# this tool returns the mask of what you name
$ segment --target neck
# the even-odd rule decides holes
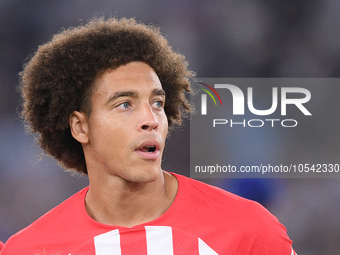
[[[159,177],[155,181],[144,183],[135,183],[127,181],[116,176],[107,178],[105,182],[92,181],[90,177],[90,187],[85,199],[86,209],[89,215],[95,220],[104,224],[120,226],[130,227],[151,221],[161,216],[171,205],[174,200],[177,193],[178,185],[176,178],[168,173],[161,171]]]

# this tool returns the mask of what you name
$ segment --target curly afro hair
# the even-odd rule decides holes
[[[96,79],[106,71],[134,61],[141,61],[146,63],[154,69],[158,76],[166,93],[165,112],[167,116],[170,128],[181,123],[183,116],[189,111],[190,106],[185,96],[185,92],[190,92],[190,86],[189,79],[195,74],[187,69],[187,63],[183,55],[174,52],[168,44],[167,40],[162,36],[158,28],[138,23],[133,19],[123,19],[119,20],[112,18],[105,20],[101,18],[95,18],[87,24],[65,30],[53,36],[52,40],[45,44],[40,46],[33,56],[24,66],[24,70],[20,73],[21,79],[20,89],[22,93],[23,103],[22,115],[30,132],[38,134],[38,143],[45,152],[56,158],[63,167],[87,174],[85,160],[81,144],[72,137],[69,124],[69,119],[73,111],[81,111],[91,115],[91,102],[92,88]]]

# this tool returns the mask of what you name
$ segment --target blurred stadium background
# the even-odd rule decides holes
[[[174,49],[185,55],[192,70],[196,71],[198,77],[340,77],[340,2],[336,0],[289,0],[285,1],[251,0],[200,1],[186,0],[159,1],[77,0],[61,0],[57,1],[43,0],[28,1],[20,0],[0,0],[0,199],[0,240],[4,242],[13,234],[80,189],[88,184],[86,178],[71,175],[60,168],[54,160],[41,154],[32,137],[26,134],[23,126],[18,117],[20,97],[16,90],[18,83],[18,75],[26,58],[35,51],[38,45],[48,41],[52,35],[61,29],[80,24],[95,16],[135,17],[138,21],[162,27],[162,32],[167,38]],[[286,179],[263,181],[218,179],[220,180],[204,180],[244,196],[257,200],[266,206],[287,227],[289,235],[294,242],[294,247],[298,254],[312,255],[321,254],[339,255],[340,247],[340,179]],[[163,169],[189,175],[189,123],[178,132],[173,134],[168,144]],[[334,109],[335,118],[339,113],[339,109]]]

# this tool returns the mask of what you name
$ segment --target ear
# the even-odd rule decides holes
[[[79,142],[82,144],[84,144],[88,143],[89,139],[88,135],[89,129],[88,122],[85,113],[75,111],[71,114],[70,118],[69,123],[71,131],[72,136]]]

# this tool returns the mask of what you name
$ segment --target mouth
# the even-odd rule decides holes
[[[143,152],[150,153],[152,153],[156,151],[156,147],[154,146],[146,146],[139,149],[139,150]]]
[[[150,141],[143,142],[136,150],[137,153],[145,159],[154,160],[155,160],[159,157],[160,153],[160,143],[156,140],[148,140]]]

